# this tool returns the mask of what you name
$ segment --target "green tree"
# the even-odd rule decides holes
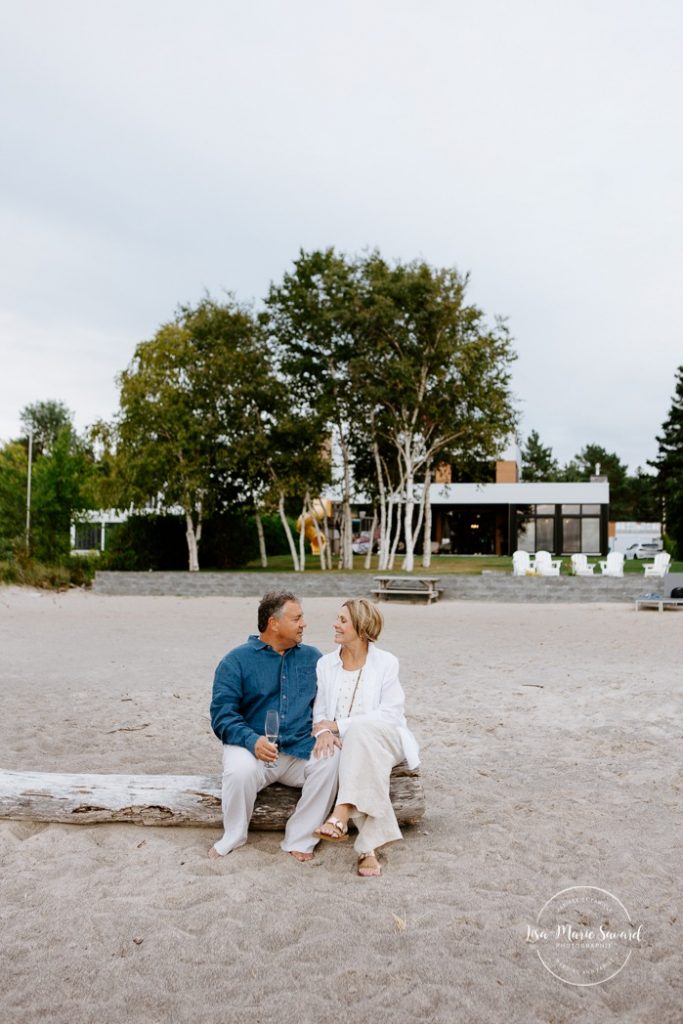
[[[551,447],[542,445],[538,431],[532,429],[522,450],[522,478],[525,482],[546,481],[553,481],[557,479],[559,472],[559,465],[553,455]]]
[[[648,522],[657,522],[661,520],[661,505],[657,492],[657,477],[651,473],[647,473],[639,466],[634,475],[627,478],[630,510],[630,518],[635,521]]]
[[[423,262],[389,264],[374,252],[361,262],[364,302],[357,333],[357,353],[351,366],[354,390],[362,397],[373,433],[392,449],[402,497],[406,571],[413,570],[416,535],[415,521],[417,488],[421,483],[425,534],[423,564],[430,564],[430,521],[429,488],[434,464],[445,457],[456,463],[474,457],[482,461],[492,458],[517,421],[510,392],[510,364],[515,357],[507,328],[501,319],[488,326],[481,310],[464,302],[468,279],[453,269],[436,269]],[[385,541],[383,555],[388,555]]]
[[[69,424],[61,428],[52,442],[48,454],[36,459],[33,470],[31,529],[31,549],[38,559],[50,563],[58,562],[69,554],[71,522],[81,513],[92,508],[90,478],[93,470],[91,454],[83,441]]]
[[[78,435],[72,424],[72,415],[64,403],[52,399],[27,405],[20,413],[20,419],[27,433],[32,433],[30,554],[47,563],[57,563],[69,554],[71,522],[81,513],[93,507],[93,462],[92,453],[85,439]],[[28,468],[28,439],[21,439],[5,447],[0,460],[0,513],[2,520],[0,531],[6,551],[9,544],[14,547],[25,538],[26,499]]]
[[[54,400],[46,400],[27,405],[20,413],[20,420],[27,435],[30,431],[33,435],[33,456],[48,455],[56,443],[61,431],[66,427],[73,428],[73,415],[63,402]]]
[[[258,413],[261,382],[270,370],[260,331],[251,312],[231,301],[220,305],[208,296],[195,307],[181,307],[173,321],[161,327],[153,339],[138,345],[131,366],[119,376],[120,407],[115,424],[116,459],[112,481],[117,506],[151,507],[166,511],[179,506],[185,519],[190,571],[199,570],[199,548],[205,515],[226,505],[235,495],[231,487],[236,452]]]
[[[19,442],[11,442],[0,448],[0,559],[6,559],[10,557],[15,547],[24,542],[25,534],[27,478],[28,463],[26,446]]]
[[[661,434],[657,436],[658,448],[657,458],[650,463],[657,471],[657,489],[662,503],[664,524],[667,535],[674,541],[677,557],[683,557],[683,364],[677,370],[674,394],[669,413],[662,426]]]
[[[607,478],[610,490],[610,519],[620,521],[629,521],[634,518],[632,497],[627,467],[614,452],[608,452],[604,447],[593,443],[585,446],[564,469],[563,475],[567,480],[587,481],[596,474]]]
[[[292,391],[286,378],[264,370],[258,382],[258,398],[245,413],[248,428],[233,443],[231,455],[232,481],[243,505],[254,510],[262,566],[267,566],[266,538],[262,520],[263,513],[277,511],[296,571],[305,569],[302,530],[298,552],[288,519],[288,505],[295,501],[299,503],[302,515],[310,514],[316,497],[330,478],[329,453],[322,442],[325,438],[324,424],[315,410],[306,409],[302,412],[292,400]],[[328,568],[329,548],[321,544],[321,567]]]
[[[314,417],[323,431],[330,433],[341,457],[342,527],[341,566],[353,569],[351,502],[353,490],[352,458],[351,451],[353,437],[358,435],[361,425],[357,413],[359,397],[351,385],[350,365],[358,344],[358,326],[357,311],[359,299],[357,270],[353,263],[330,248],[324,251],[300,252],[292,271],[285,274],[281,284],[271,287],[267,300],[269,327],[291,395],[300,412]]]

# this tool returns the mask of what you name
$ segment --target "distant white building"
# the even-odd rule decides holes
[[[107,533],[113,527],[125,521],[129,518],[130,513],[126,511],[122,512],[113,510],[99,510],[82,513],[78,522],[72,522],[70,531],[71,537],[71,553],[77,555],[88,555],[94,552],[103,552],[106,547]]]

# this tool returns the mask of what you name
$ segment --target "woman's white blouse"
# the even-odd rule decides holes
[[[363,680],[364,668],[359,675],[359,670],[349,671],[343,668],[342,677],[342,684],[337,699],[335,714],[333,720],[355,716],[364,711],[363,690]]]
[[[404,712],[405,698],[399,679],[399,663],[395,656],[370,643],[357,698],[357,703],[362,688],[362,710],[357,713],[354,706],[352,717],[337,715],[339,698],[344,686],[345,671],[340,656],[340,647],[321,658],[317,664],[317,693],[313,710],[313,723],[323,720],[336,720],[342,739],[351,721],[376,720],[389,722],[397,728],[408,767],[412,769],[419,765],[419,748],[415,738],[407,726]]]

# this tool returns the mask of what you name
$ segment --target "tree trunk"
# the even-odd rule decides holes
[[[422,566],[429,569],[431,565],[432,549],[431,535],[432,527],[432,512],[430,488],[431,482],[431,466],[429,466],[425,474],[423,498],[424,521],[423,542],[423,551]]]
[[[374,544],[374,537],[377,526],[377,507],[376,504],[373,508],[373,516],[370,534],[370,541],[367,553],[364,562],[364,567],[367,571],[371,569],[373,548]]]
[[[342,507],[343,511],[342,522],[342,537],[341,568],[353,570],[353,533],[351,503],[350,499],[351,493],[351,482],[350,463],[348,447],[344,439],[340,435],[340,444],[343,466],[343,484]]]
[[[325,540],[325,546],[327,569],[332,570],[333,569],[331,540],[330,536],[327,512],[324,500],[322,505],[325,509],[325,515],[323,519],[323,532]]]
[[[380,571],[385,570],[388,559],[388,525],[386,488],[384,478],[384,474],[377,441],[373,441],[373,452],[376,470],[379,500],[380,518],[380,534],[378,558],[378,567]]]
[[[403,566],[406,572],[412,572],[414,568],[414,545],[413,518],[415,501],[414,496],[414,468],[412,446],[412,436],[408,435],[404,440],[404,451],[403,455],[406,469],[405,480],[404,536],[405,544],[405,556]]]
[[[262,568],[268,568],[268,563],[265,539],[262,520],[259,510],[255,507],[255,520],[258,538],[260,558],[260,563]]]
[[[305,561],[306,557],[305,544],[305,537],[307,500],[305,496],[301,513],[298,521],[299,535],[299,571],[305,571]]]
[[[185,513],[186,523],[186,538],[188,547],[189,565],[189,572],[199,571],[199,567],[198,550],[202,532],[201,503],[198,510],[198,522],[195,529],[192,512],[186,509]]]
[[[278,510],[288,543],[293,562],[294,571],[299,571],[299,561],[296,547],[285,511],[285,496],[284,491],[280,491],[278,506]]]
[[[396,554],[401,533],[401,513],[400,502],[398,502],[396,507],[395,524],[395,532],[392,541],[391,549],[388,564],[388,570],[393,572]]]
[[[0,771],[0,817],[5,819],[82,824],[106,822],[127,822],[141,825],[222,827],[221,776],[135,775],[103,775]],[[425,799],[419,771],[410,771],[404,763],[392,769],[390,784],[391,797],[399,825],[418,824],[425,812]],[[275,783],[267,787],[258,795],[250,828],[260,830],[282,830],[300,795],[300,790]]]

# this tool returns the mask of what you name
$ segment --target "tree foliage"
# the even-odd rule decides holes
[[[55,400],[44,400],[25,406],[20,413],[20,420],[27,434],[32,433],[33,437],[33,450],[34,456],[49,455],[56,443],[61,431],[66,428],[73,428],[73,415],[63,402]]]
[[[538,431],[532,429],[522,450],[522,480],[526,482],[547,481],[557,480],[560,472],[558,462],[554,457],[550,446],[543,446]]]
[[[351,503],[353,495],[351,449],[366,421],[357,414],[363,398],[353,387],[351,369],[359,343],[358,320],[359,290],[357,266],[330,248],[324,251],[300,252],[292,271],[285,274],[281,283],[271,287],[267,302],[269,331],[278,359],[278,364],[291,397],[302,415],[311,417],[321,432],[319,446],[328,434],[333,439],[329,457],[338,449],[341,463],[339,478],[342,493],[341,564],[346,568],[353,568]]]
[[[81,513],[93,507],[93,464],[92,453],[87,443],[74,429],[67,409],[61,402],[45,401],[26,407],[21,414],[22,423],[33,432],[31,476],[30,553],[43,562],[56,563],[68,556],[70,548],[70,529],[72,521]],[[24,439],[7,444],[0,452],[0,545],[5,553],[26,545],[26,512],[28,471],[28,442]]]
[[[506,325],[499,319],[490,327],[480,309],[464,302],[468,279],[453,269],[437,269],[421,261],[389,264],[376,252],[363,260],[360,269],[363,290],[358,355],[353,361],[353,388],[362,395],[375,439],[382,439],[393,452],[402,496],[406,571],[412,571],[415,542],[416,485],[422,483],[422,500],[427,502],[433,467],[438,459],[448,458],[452,462],[491,459],[517,421],[510,391],[510,366],[515,357]],[[423,507],[429,524],[429,505]]]
[[[651,464],[657,471],[657,488],[663,507],[663,516],[666,532],[675,544],[677,557],[683,557],[683,364],[677,370],[675,388],[669,413],[662,426],[661,434],[657,436],[658,454]]]
[[[219,304],[207,296],[195,307],[181,307],[173,321],[161,327],[153,339],[138,345],[131,366],[120,375],[120,409],[115,426],[117,457],[113,480],[118,505],[154,506],[161,511],[179,507],[185,519],[190,570],[199,569],[198,552],[205,515],[226,505],[235,458],[261,409],[260,386],[269,369],[257,324],[249,311],[231,302]]]

